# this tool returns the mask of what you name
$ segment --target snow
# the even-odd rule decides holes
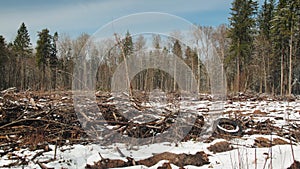
[[[262,137],[260,134],[255,136],[252,136],[245,140],[241,139],[233,140],[231,142],[239,146],[234,146],[236,149],[226,152],[214,154],[206,149],[208,146],[217,142],[225,140],[219,139],[209,143],[210,144],[190,141],[181,143],[177,146],[171,143],[156,144],[139,147],[137,150],[130,150],[124,151],[123,148],[127,145],[117,145],[125,155],[133,157],[137,160],[143,159],[152,156],[152,153],[157,153],[166,152],[194,154],[199,151],[204,151],[212,156],[208,156],[211,164],[199,167],[191,166],[187,166],[187,168],[195,168],[202,169],[211,167],[216,169],[233,168],[239,168],[240,165],[243,168],[255,168],[255,164],[257,168],[263,168],[264,165],[269,166],[271,160],[267,157],[272,149],[272,165],[274,169],[280,169],[289,167],[292,163],[291,145],[277,145],[270,148],[250,148],[247,146],[252,145],[254,137]],[[99,153],[105,158],[127,160],[120,155],[113,146],[104,148],[100,145],[92,144],[89,145],[77,145],[60,147],[57,152],[57,160],[46,165],[47,167],[62,168],[84,168],[88,164],[92,164],[100,159]],[[14,153],[23,156],[31,157],[39,151],[30,152],[32,151],[22,149]],[[52,158],[54,151],[44,153],[42,157],[41,155],[37,160],[41,161]],[[300,146],[293,146],[296,160],[300,160]],[[1,165],[9,164],[7,157],[3,157],[0,161]],[[27,167],[31,168],[39,167],[31,161]],[[152,169],[162,165],[166,161],[162,161],[154,166],[150,167]],[[144,166],[137,166],[135,167],[126,167],[129,168],[148,168]],[[54,144],[49,147],[54,149]],[[178,168],[173,165],[172,168]],[[255,155],[257,159],[255,163]]]
[[[300,161],[300,144],[296,143],[283,145],[276,145],[270,148],[256,148],[254,145],[255,138],[262,137],[269,139],[279,138],[288,142],[291,142],[284,138],[274,135],[244,135],[243,137],[230,140],[216,139],[210,143],[206,143],[198,141],[181,142],[176,144],[168,142],[152,144],[140,146],[134,146],[117,143],[108,146],[104,146],[96,144],[80,145],[80,144],[58,147],[57,151],[56,160],[45,164],[47,167],[60,168],[83,168],[88,164],[93,164],[101,159],[100,155],[105,158],[126,160],[126,158],[121,156],[117,149],[118,147],[125,156],[134,158],[136,161],[150,157],[154,154],[165,152],[194,154],[200,151],[203,151],[210,155],[209,158],[210,164],[199,167],[193,166],[187,166],[184,168],[195,169],[203,169],[212,168],[216,169],[239,168],[267,168],[280,169],[289,167],[293,162],[292,150],[296,161]],[[233,115],[236,112],[246,115],[252,115],[256,121],[264,121],[268,119],[273,120],[276,126],[281,127],[287,127],[288,124],[300,124],[300,101],[289,102],[281,101],[268,101],[251,101],[226,103],[224,106],[224,112],[229,112]],[[54,158],[54,153],[55,145],[50,145],[52,151],[46,152],[31,162],[32,157],[42,150],[32,151],[26,149],[22,149],[13,152],[14,154],[28,159],[29,163],[25,168],[41,168],[33,162],[40,161],[44,161]],[[198,101],[194,100],[191,102],[185,102],[181,104],[181,109],[186,110],[190,110],[197,114],[203,114],[212,108],[213,104],[208,101]],[[234,149],[230,151],[215,154],[206,148],[220,141],[226,141],[230,142]],[[11,163],[10,157],[11,153],[0,157],[0,167]],[[165,161],[161,161],[149,169],[155,169],[162,165]],[[266,113],[266,115],[252,114],[256,109]],[[145,166],[135,166],[126,168],[135,169],[148,168]],[[226,113],[219,116],[226,117],[230,116],[229,113]],[[162,108],[164,103],[156,106]],[[172,168],[180,168],[178,167],[172,164]],[[282,117],[276,121],[275,117]],[[15,168],[23,168],[21,166]],[[152,117],[159,117],[154,115]]]

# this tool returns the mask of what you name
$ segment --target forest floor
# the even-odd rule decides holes
[[[215,104],[212,96],[203,94],[196,97],[186,99],[175,93],[165,95],[158,92],[151,95],[137,92],[129,99],[124,99],[125,93],[118,95],[101,92],[95,93],[95,100],[84,99],[89,105],[97,105],[97,114],[93,107],[87,106],[80,102],[73,101],[80,98],[74,97],[74,93],[65,91],[57,92],[17,92],[14,88],[0,92],[0,168],[145,168],[221,168],[232,168],[283,169],[291,167],[300,168],[300,109],[300,100],[295,97],[287,99],[255,94],[247,95],[229,96],[227,100],[223,102],[222,109],[217,115],[210,116]],[[216,120],[222,118],[230,119],[238,129],[222,128],[213,124]],[[205,134],[204,127],[211,122],[212,131]],[[192,123],[188,120],[192,113]],[[185,128],[189,129],[184,133],[180,134]],[[175,129],[171,130],[173,125],[177,125]],[[162,133],[169,133],[165,137]]]

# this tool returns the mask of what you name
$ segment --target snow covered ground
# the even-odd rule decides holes
[[[275,169],[283,169],[289,167],[293,162],[291,147],[290,145],[277,145],[270,148],[249,148],[253,143],[254,137],[260,137],[258,134],[257,136],[245,137],[238,139],[229,141],[235,145],[233,150],[214,154],[207,149],[210,145],[224,140],[220,139],[216,140],[211,143],[205,143],[190,141],[181,143],[177,145],[170,143],[155,144],[139,147],[135,150],[129,150],[125,151],[125,145],[113,145],[108,147],[103,147],[100,145],[93,144],[89,145],[76,145],[60,147],[57,152],[57,159],[45,165],[50,168],[52,167],[57,168],[76,168],[80,169],[85,167],[88,164],[92,164],[101,159],[99,153],[105,158],[127,160],[122,158],[116,149],[116,146],[122,149],[122,152],[126,155],[134,157],[138,160],[152,156],[152,153],[168,152],[194,154],[199,151],[204,151],[209,154],[210,154],[209,159],[211,163],[200,167],[190,166],[184,167],[189,169],[196,168],[202,169],[209,168],[214,168],[218,169],[231,168],[270,168],[270,164]],[[15,155],[22,156],[29,160],[40,151],[19,150],[14,152]],[[35,160],[42,161],[48,160],[54,157],[54,151],[42,153],[44,155],[39,157]],[[300,160],[300,145],[294,145],[293,148],[295,160]],[[3,165],[14,162],[14,160],[9,160],[9,155],[8,155],[1,158],[0,164]],[[25,168],[40,168],[39,166],[31,161],[29,163]],[[154,169],[161,165],[165,161],[161,161],[157,165],[150,167]],[[148,168],[145,166],[136,166],[134,167],[126,167],[129,168]],[[180,168],[174,165],[173,164],[172,168]],[[54,150],[54,145],[49,147]],[[272,150],[272,158],[269,156]],[[22,166],[18,166],[17,168],[22,168]],[[262,136],[268,138],[269,136]]]
[[[29,165],[14,167],[17,168],[41,168],[36,162],[51,161],[44,165],[49,168],[84,168],[88,164],[93,164],[103,158],[127,160],[118,152],[118,148],[125,156],[140,160],[150,157],[154,154],[165,152],[194,154],[202,150],[209,155],[210,164],[199,167],[193,166],[184,166],[190,169],[194,168],[203,169],[207,168],[224,169],[255,169],[253,168],[261,169],[265,168],[280,169],[288,168],[293,163],[294,159],[300,162],[300,144],[294,140],[291,145],[289,139],[275,135],[266,135],[258,134],[248,135],[246,134],[241,137],[227,140],[221,138],[217,138],[211,142],[193,141],[174,143],[167,142],[140,146],[134,146],[129,149],[128,145],[115,143],[109,146],[104,146],[97,144],[91,144],[83,145],[79,144],[57,147],[56,160],[52,160],[54,156],[55,145],[49,145],[50,151],[44,152],[40,155],[35,157],[35,155],[44,150],[29,151],[28,149],[21,149],[5,155],[0,158],[0,168],[17,161],[21,157],[27,161]],[[266,120],[271,120],[273,125],[280,128],[288,128],[291,126],[300,127],[300,101],[298,100],[292,102],[282,101],[269,101],[256,101],[228,102],[224,105],[224,109],[220,117],[232,117],[237,116],[246,118],[250,117],[256,122],[262,122]],[[213,105],[210,101],[196,101],[185,104],[180,108],[192,110],[203,115],[207,114]],[[286,142],[285,144],[259,148],[255,143],[255,139],[262,137],[271,140],[278,138]],[[222,141],[226,141],[230,143],[234,150],[218,153],[214,153],[207,149],[210,146]],[[150,168],[156,168],[162,165],[166,161],[161,161]],[[145,166],[135,166],[130,168],[148,168]],[[179,168],[173,164],[171,168]]]

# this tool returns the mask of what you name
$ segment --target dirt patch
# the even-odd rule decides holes
[[[232,150],[233,148],[229,142],[225,141],[220,141],[222,142],[218,142],[208,147],[207,149],[215,154],[216,153],[224,152]]]
[[[253,114],[256,115],[262,116],[266,116],[268,114],[265,112],[260,111],[262,110],[254,110]]]

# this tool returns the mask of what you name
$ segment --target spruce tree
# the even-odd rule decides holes
[[[19,28],[17,32],[17,35],[14,41],[13,42],[13,48],[15,53],[17,57],[17,63],[16,63],[18,68],[17,71],[15,78],[16,83],[16,87],[18,87],[22,89],[25,89],[26,88],[28,83],[27,70],[27,59],[32,53],[32,49],[30,41],[30,37],[26,26],[24,23],[22,23]]]
[[[1,34],[0,37],[0,59],[3,58],[6,54],[6,46],[5,39]]]
[[[259,92],[263,92],[263,85],[264,87],[264,92],[269,93],[270,91],[270,75],[271,70],[270,63],[272,56],[272,50],[271,29],[272,25],[271,22],[274,17],[275,5],[275,0],[265,0],[260,11],[258,15],[258,27],[259,29],[258,36],[256,36],[255,46],[256,48],[256,59],[257,63],[255,63],[261,67],[262,68],[258,70],[260,74],[260,85]]]
[[[123,47],[124,45],[124,52],[126,56],[130,56],[128,55],[132,54],[133,50],[133,43],[131,35],[129,32],[130,31],[127,31],[125,37]]]
[[[23,22],[17,32],[17,35],[13,43],[14,49],[18,56],[21,57],[27,57],[32,53],[32,49],[30,41],[30,37],[26,26]]]
[[[296,49],[295,47],[297,40],[296,38],[299,33],[299,0],[293,1],[295,0],[280,0],[276,9],[274,17],[272,21],[272,30],[271,28],[273,46],[274,54],[274,62],[279,60],[281,64],[280,65],[280,74],[277,70],[274,74],[275,78],[275,85],[278,78],[279,73],[280,75],[280,95],[289,94],[290,96],[292,87],[291,85],[293,76],[293,55]]]
[[[244,76],[248,76],[245,72],[245,68],[251,59],[252,52],[253,46],[253,37],[255,33],[256,20],[255,17],[257,13],[258,4],[257,1],[249,0],[235,0],[232,4],[231,12],[231,16],[229,19],[230,23],[230,27],[228,35],[231,40],[230,50],[231,56],[226,60],[229,62],[235,61],[236,65],[236,87],[237,91],[240,91],[240,88],[243,83],[240,79],[241,73],[244,73]]]
[[[37,63],[40,68],[42,72],[42,78],[41,76],[42,82],[41,80],[42,85],[41,87],[43,91],[45,89],[46,79],[45,73],[46,71],[46,66],[48,63],[49,58],[51,58],[52,50],[52,37],[49,33],[49,31],[48,29],[44,29],[40,32],[38,32],[38,35],[39,39],[37,40],[36,55],[36,59]]]
[[[51,69],[51,88],[54,89],[56,88],[57,69],[58,63],[57,52],[57,48],[56,44],[58,40],[58,34],[59,33],[55,32],[52,38],[51,47],[51,52],[49,60],[49,65]]]
[[[182,52],[181,46],[179,42],[179,40],[175,40],[175,42],[173,46],[172,53],[173,51],[173,55],[174,53],[177,57],[182,58],[183,53]]]
[[[5,42],[5,38],[1,35],[0,36],[0,79],[1,83],[0,84],[0,88],[1,90],[5,88],[6,86],[7,88],[6,84],[5,75],[7,75],[6,71],[5,73],[5,67],[7,66],[5,66],[8,59],[8,52],[7,47]]]
[[[274,16],[275,8],[275,0],[265,0],[263,6],[262,4],[262,8],[259,13],[258,18],[259,34],[263,36],[268,40],[270,40],[271,32],[271,26],[272,26],[271,22]]]

